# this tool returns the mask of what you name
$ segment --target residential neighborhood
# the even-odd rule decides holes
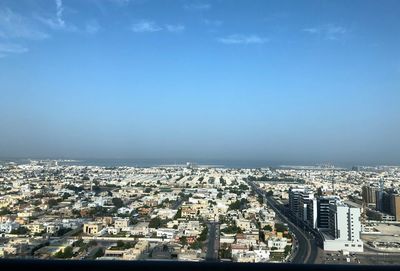
[[[245,179],[256,172],[249,169],[232,169],[203,167],[194,165],[155,167],[149,168],[60,165],[55,161],[31,161],[27,164],[8,163],[0,167],[0,184],[1,188],[0,203],[1,212],[0,219],[0,256],[7,258],[15,257],[49,259],[56,258],[71,259],[126,260],[173,260],[188,261],[221,260],[244,262],[286,262],[290,257],[293,241],[288,228],[277,220],[274,211],[250,188]]]

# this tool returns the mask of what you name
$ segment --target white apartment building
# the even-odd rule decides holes
[[[361,213],[361,209],[359,208],[348,206],[342,202],[338,201],[335,203],[330,205],[329,226],[329,231],[323,234],[325,238],[324,243],[324,250],[332,251],[336,251],[345,250],[352,252],[363,252],[363,243],[361,239],[361,223],[360,219]]]
[[[0,223],[0,232],[6,233],[10,233],[14,230],[19,228],[19,224],[16,222],[6,221],[8,222]]]
[[[174,238],[176,233],[176,230],[174,229],[162,228],[158,228],[160,229],[157,229],[156,233],[157,237],[165,238],[170,239]]]

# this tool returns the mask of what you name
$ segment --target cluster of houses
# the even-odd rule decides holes
[[[0,244],[0,256],[9,257],[20,257],[24,255],[33,255],[44,258],[61,257],[133,260],[138,259],[168,259],[200,261],[204,259],[207,252],[210,223],[217,223],[218,257],[227,260],[247,262],[286,261],[292,240],[288,232],[277,232],[275,228],[276,222],[275,213],[261,201],[245,182],[247,176],[255,174],[254,170],[195,167],[161,167],[149,168],[80,166],[62,165],[52,162],[33,162],[22,165],[10,164],[0,167],[0,233],[5,241]],[[126,242],[126,246],[115,246],[116,241]],[[97,241],[97,246],[90,246],[90,241]]]

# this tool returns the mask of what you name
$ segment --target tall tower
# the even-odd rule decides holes
[[[334,176],[331,177],[332,187],[332,194],[335,195],[335,181]]]
[[[376,209],[379,211],[383,211],[383,197],[384,185],[384,181],[382,177],[379,181],[378,190],[376,193]]]
[[[380,178],[379,183],[379,191],[382,192],[383,192],[384,188],[384,182],[383,178]]]

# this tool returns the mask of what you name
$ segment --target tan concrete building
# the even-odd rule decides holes
[[[94,235],[98,234],[101,230],[102,228],[102,224],[100,223],[85,223],[83,227],[83,232],[86,234],[90,235]]]
[[[115,220],[115,222],[114,227],[118,229],[123,229],[128,227],[129,225],[129,219],[119,219]]]
[[[392,195],[392,205],[391,207],[392,211],[392,215],[394,215],[396,220],[396,221],[400,221],[400,195]]]

